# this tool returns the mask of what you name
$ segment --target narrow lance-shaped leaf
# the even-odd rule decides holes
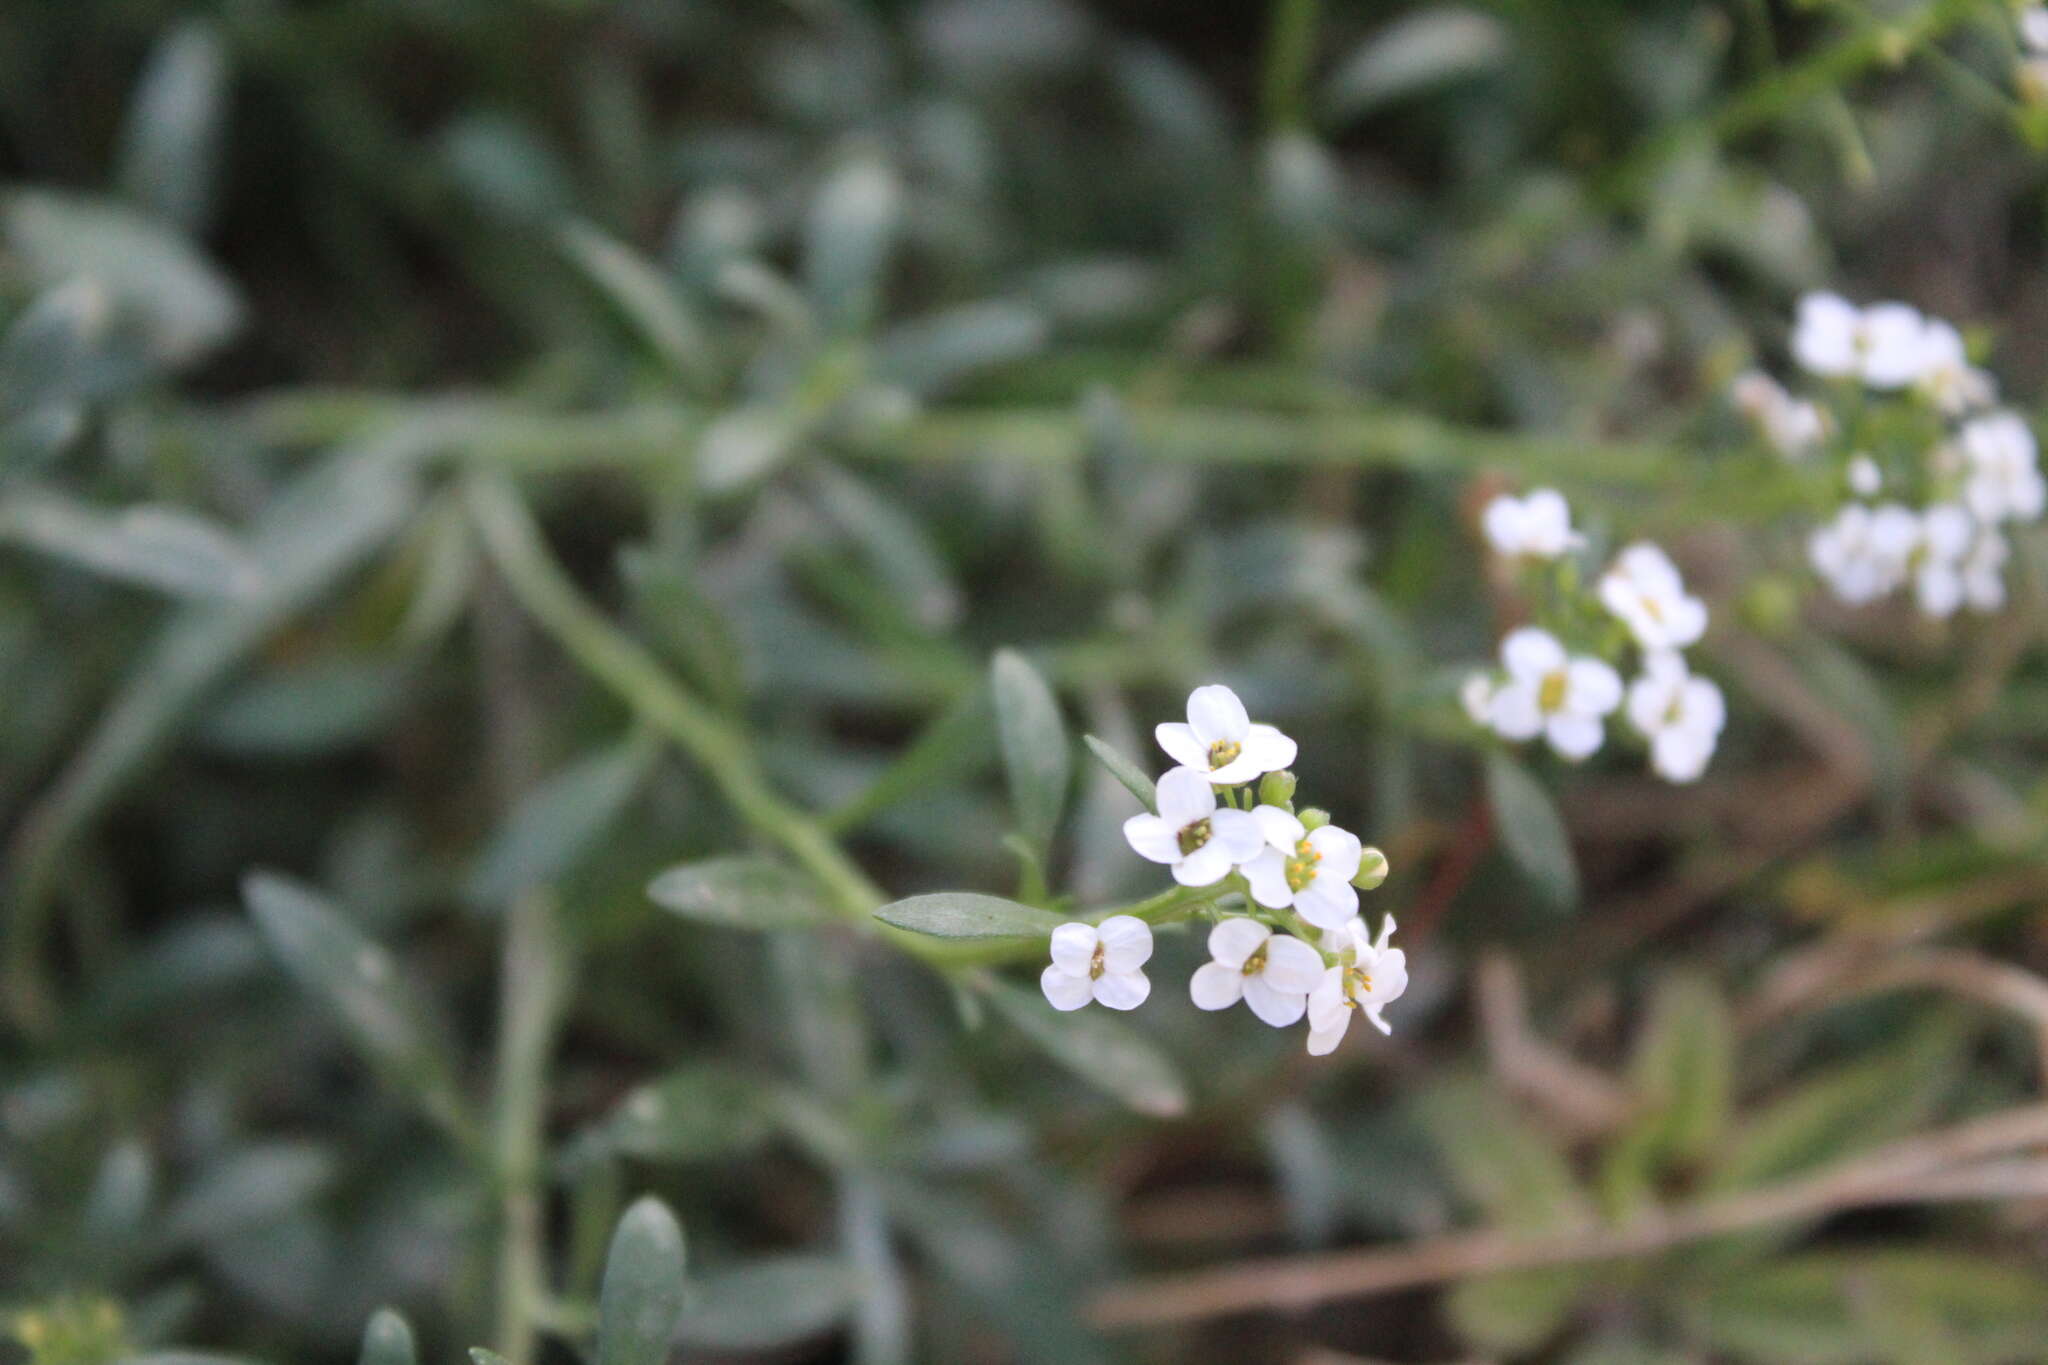
[[[684,1303],[684,1243],[682,1230],[671,1211],[658,1199],[644,1196],[627,1210],[614,1234],[601,1284],[596,1365],[662,1365]]]
[[[668,276],[631,249],[586,222],[566,225],[559,236],[565,253],[604,294],[676,373],[697,383],[709,383],[715,369],[700,324],[692,317]]]
[[[227,50],[212,26],[202,21],[188,21],[169,31],[155,46],[139,80],[125,125],[119,178],[123,192],[138,205],[190,232],[204,226],[210,206],[228,75]]]
[[[417,1365],[417,1353],[413,1332],[404,1318],[391,1308],[380,1308],[370,1319],[365,1330],[359,1354],[359,1365]]]
[[[530,889],[549,884],[568,873],[623,812],[641,786],[658,755],[660,747],[646,736],[637,736],[587,756],[561,770],[522,796],[471,872],[466,887],[468,899],[482,906],[501,906]]]
[[[1553,908],[1568,909],[1579,900],[1579,880],[1576,862],[1562,818],[1546,790],[1519,762],[1502,752],[1489,753],[1486,765],[1486,787],[1499,837],[1507,853],[1541,895]]]
[[[223,530],[196,516],[175,508],[144,504],[106,512],[44,490],[23,490],[0,500],[0,538],[26,545],[100,575],[187,596],[249,598],[261,587],[261,570],[242,547]]]
[[[719,1352],[764,1352],[788,1346],[831,1329],[847,1318],[864,1288],[847,1263],[824,1255],[790,1255],[735,1266],[695,1282],[690,1306],[677,1331],[682,1343],[700,1350]]]
[[[892,902],[874,913],[877,919],[898,928],[943,939],[1045,939],[1065,919],[1057,913],[990,895],[965,892],[941,892],[912,897]]]
[[[1042,852],[1047,846],[1065,803],[1071,776],[1071,756],[1066,728],[1053,693],[1037,670],[1020,655],[1008,649],[997,652],[991,664],[991,681],[1000,743],[1020,832]]]
[[[986,993],[997,1010],[1052,1058],[1089,1083],[1138,1112],[1158,1117],[1173,1117],[1185,1112],[1188,1097],[1183,1081],[1167,1057],[1130,1025],[1096,1009],[1059,1013],[1036,993],[993,979],[986,986]]]
[[[661,907],[684,917],[722,927],[763,931],[810,928],[834,919],[814,882],[802,873],[766,858],[739,855],[708,859],[671,868],[653,879],[647,893]]]
[[[1137,798],[1147,811],[1157,812],[1156,783],[1134,763],[1105,741],[1091,734],[1083,736],[1083,741],[1090,752],[1106,771]]]

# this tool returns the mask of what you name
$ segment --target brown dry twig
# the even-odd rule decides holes
[[[1481,958],[1476,979],[1477,1006],[1492,1069],[1509,1092],[1540,1108],[1573,1137],[1591,1137],[1613,1132],[1626,1122],[1636,1106],[1626,1089],[1599,1070],[1585,1065],[1535,1034],[1528,1026],[1525,996],[1519,972],[1509,957],[1494,951]]]

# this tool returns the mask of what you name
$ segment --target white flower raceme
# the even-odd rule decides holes
[[[1922,331],[1920,365],[1915,383],[1943,413],[1957,418],[1996,401],[1996,383],[1988,373],[1970,364],[1961,336],[1953,325],[1937,319],[1928,319]]]
[[[1648,542],[1638,542],[1623,549],[1599,582],[1598,593],[1603,605],[1627,626],[1643,649],[1681,648],[1696,642],[1704,633],[1709,615],[1703,602],[1685,592],[1680,572],[1662,549]]]
[[[1905,580],[1908,559],[1921,534],[1917,519],[1908,508],[1890,503],[1873,508],[1858,503],[1843,507],[1832,521],[1812,531],[1808,541],[1809,561],[1842,601],[1857,606],[1884,596]]]
[[[1244,704],[1228,686],[1208,685],[1193,690],[1187,704],[1188,723],[1162,723],[1155,728],[1156,741],[1176,762],[1205,775],[1211,784],[1232,787],[1268,773],[1285,769],[1296,759],[1298,745],[1272,725],[1250,723]]]
[[[1674,651],[1655,651],[1644,656],[1644,672],[1629,685],[1626,711],[1634,727],[1650,741],[1652,768],[1661,776],[1678,784],[1698,779],[1711,758],[1725,722],[1725,703],[1719,687],[1711,680],[1691,674],[1682,656]]]
[[[1052,931],[1050,945],[1051,963],[1041,975],[1040,984],[1046,999],[1057,1009],[1068,1012],[1085,1006],[1091,999],[1113,1009],[1130,1010],[1143,1003],[1149,994],[1150,982],[1141,969],[1153,951],[1152,933],[1145,922],[1130,915],[1113,915],[1097,926],[1079,920],[1064,924]]]
[[[1800,299],[1791,344],[1795,359],[1809,372],[1828,377],[1856,377],[1872,389],[1895,390],[1913,383],[1924,369],[1924,319],[1917,309],[1902,303],[1881,303],[1862,310],[1833,293],[1812,293]]]
[[[1242,868],[1256,902],[1270,909],[1293,908],[1302,918],[1321,929],[1339,925],[1358,911],[1358,893],[1351,880],[1359,871],[1363,849],[1358,837],[1331,824],[1309,831],[1300,819],[1277,807],[1262,805],[1252,811],[1267,845]]]
[[[1229,917],[1218,923],[1208,937],[1208,947],[1213,960],[1196,971],[1190,982],[1191,999],[1203,1010],[1222,1010],[1241,999],[1260,1020],[1274,1027],[1288,1027],[1303,1018],[1307,994],[1320,980],[1325,966],[1321,953],[1309,944],[1246,917]]]
[[[1907,568],[1920,609],[1935,618],[1951,616],[1963,603],[1966,596],[1965,561],[1973,545],[1975,528],[1969,513],[1956,503],[1941,503],[1928,508],[1918,518],[1916,539],[1908,553]]]
[[[1488,718],[1497,733],[1516,742],[1543,735],[1557,754],[1572,761],[1582,760],[1599,749],[1604,733],[1602,718],[1615,710],[1622,698],[1622,681],[1609,664],[1592,657],[1571,658],[1554,635],[1535,627],[1521,627],[1503,639],[1501,655],[1507,678],[1492,694]]]
[[[1974,611],[1991,612],[2001,609],[2007,599],[2002,571],[2010,555],[2010,547],[2004,536],[1995,530],[1985,528],[1980,531],[1977,539],[1964,559],[1961,570],[1965,603]]]
[[[1964,501],[1979,520],[1987,524],[2014,519],[2031,521],[2039,518],[2048,502],[2048,487],[2038,467],[2038,450],[2032,430],[2013,412],[2000,412],[1973,419],[1961,428],[1959,439],[1967,471],[1963,492]]]
[[[1361,1010],[1382,1033],[1392,1032],[1381,1010],[1404,993],[1408,980],[1404,951],[1387,947],[1395,925],[1391,914],[1384,921],[1377,942],[1366,942],[1363,923],[1354,919],[1339,932],[1348,942],[1340,952],[1339,964],[1328,967],[1309,995],[1307,1011],[1311,1030],[1307,1046],[1310,1055],[1327,1055],[1342,1041],[1354,1010]],[[1325,946],[1330,948],[1332,935],[1324,934]]]
[[[1233,866],[1257,856],[1265,842],[1261,828],[1248,812],[1219,807],[1210,775],[1188,767],[1176,767],[1160,778],[1156,788],[1158,814],[1142,813],[1128,818],[1123,826],[1128,843],[1143,858],[1171,866],[1175,881],[1188,886],[1208,886],[1227,875]]]
[[[1482,525],[1488,540],[1496,552],[1504,556],[1552,559],[1583,543],[1583,539],[1571,530],[1569,505],[1560,493],[1540,488],[1521,498],[1503,494],[1489,501],[1482,515]]]
[[[1811,400],[1793,398],[1775,379],[1760,371],[1749,371],[1737,377],[1731,388],[1731,396],[1737,408],[1746,415],[1769,444],[1787,459],[1799,459],[1810,453],[1824,442],[1829,429],[1827,414]]]

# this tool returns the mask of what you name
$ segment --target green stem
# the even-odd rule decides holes
[[[543,1141],[548,1068],[566,990],[565,959],[550,893],[538,890],[522,897],[511,909],[505,936],[498,1026],[499,1046],[495,1083],[496,1115],[493,1140],[502,1224],[497,1284],[496,1344],[511,1365],[529,1365],[535,1355],[535,1335],[541,1309],[548,1297],[544,1270]]]
[[[1272,135],[1299,130],[1308,124],[1306,90],[1318,24],[1320,0],[1275,0],[1268,32],[1262,91],[1264,116],[1267,132]]]

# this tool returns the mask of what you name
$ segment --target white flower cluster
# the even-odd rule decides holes
[[[1375,939],[1359,915],[1358,888],[1378,886],[1386,874],[1386,858],[1312,808],[1295,813],[1291,773],[1298,745],[1272,726],[1252,723],[1240,699],[1227,687],[1210,684],[1190,694],[1187,723],[1160,724],[1155,733],[1160,746],[1179,763],[1156,783],[1156,812],[1133,815],[1124,825],[1127,841],[1140,856],[1168,867],[1178,884],[1215,893],[1201,904],[1215,922],[1207,943],[1212,960],[1193,974],[1189,992],[1198,1008],[1220,1011],[1242,1000],[1257,1018],[1277,1028],[1309,1020],[1308,1051],[1319,1056],[1334,1050],[1357,1010],[1387,1033],[1382,1009],[1407,989],[1405,953],[1387,945],[1395,923],[1388,915]],[[1062,925],[1051,936],[1051,963],[1041,975],[1041,989],[1055,1008],[1072,1011],[1094,1001],[1116,1009],[1133,1009],[1147,998],[1151,986],[1141,969],[1153,952],[1150,925],[1128,914]]]
[[[1839,466],[1838,486],[1850,494],[1808,538],[1808,561],[1839,599],[1858,606],[1907,588],[1925,614],[1946,618],[1962,608],[1993,612],[2005,603],[2003,568],[2011,553],[2002,527],[2040,519],[2048,499],[2033,433],[2015,413],[1996,409],[1997,385],[1987,372],[1971,364],[1957,328],[1903,303],[1887,302],[1860,309],[1835,294],[1816,293],[1799,301],[1790,352],[1803,371],[1836,383],[1839,411],[1791,394],[1767,374],[1751,372],[1737,379],[1731,396],[1773,450],[1794,461],[1825,455]],[[2048,44],[2048,9],[2027,29]]]
[[[1599,577],[1591,604],[1575,591],[1576,577],[1560,574],[1549,577],[1561,630],[1575,624],[1590,646],[1574,653],[1554,630],[1529,625],[1510,632],[1500,644],[1501,670],[1469,675],[1460,698],[1472,721],[1516,743],[1542,737],[1559,757],[1578,763],[1598,751],[1604,742],[1606,718],[1621,709],[1649,745],[1653,770],[1672,782],[1688,782],[1700,776],[1714,752],[1726,715],[1719,686],[1690,672],[1682,652],[1703,637],[1709,618],[1704,602],[1686,591],[1680,571],[1658,546],[1639,541],[1624,548]],[[1494,552],[1515,561],[1550,561],[1586,544],[1571,528],[1568,504],[1555,490],[1540,489],[1523,498],[1501,495],[1483,512],[1482,525]],[[1641,657],[1641,674],[1625,688],[1614,663],[1631,645]]]

